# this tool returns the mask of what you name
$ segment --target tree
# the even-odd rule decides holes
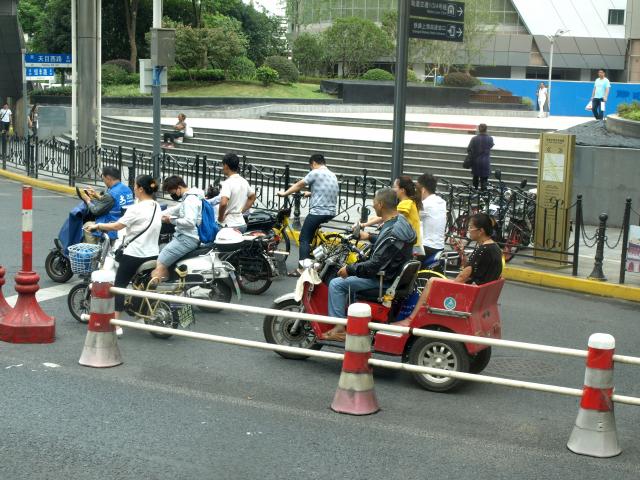
[[[372,21],[356,17],[338,18],[323,34],[327,56],[335,63],[340,62],[343,68],[343,76],[356,76],[362,73],[377,59],[391,52],[393,45],[390,36]]]
[[[37,33],[39,29],[45,13],[46,0],[21,0],[18,4],[18,16],[23,32],[31,36]]]
[[[49,0],[44,3],[43,13],[37,26],[37,30],[34,34],[31,47],[34,51],[55,53],[60,52],[71,52],[71,2],[68,0]],[[38,2],[32,2],[33,5]]]
[[[323,59],[324,55],[319,35],[304,32],[298,35],[293,42],[292,51],[293,61],[303,75],[313,75],[318,71]]]
[[[139,4],[139,0],[123,0],[126,26],[129,42],[130,52],[129,59],[133,69],[137,70],[136,66],[137,62],[137,39],[136,35],[137,19]]]

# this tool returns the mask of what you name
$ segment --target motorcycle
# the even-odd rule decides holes
[[[462,284],[434,278],[427,302],[428,306],[420,310],[410,327],[429,329],[496,338],[501,337],[501,325],[497,302],[504,283],[503,279],[480,286]],[[406,363],[461,372],[480,373],[488,364],[491,357],[491,348],[483,345],[464,343],[378,331],[373,331],[372,335],[373,352],[400,357]],[[314,251],[315,261],[309,260],[303,262],[304,272],[295,291],[303,291],[299,299],[294,292],[277,298],[272,308],[284,311],[302,312],[327,316],[328,296],[328,284],[335,276],[342,263],[324,255],[321,246]],[[383,288],[383,276],[379,288],[360,292],[356,296],[356,301],[370,304],[373,322],[389,324],[407,317],[415,306],[416,296],[416,278],[421,263],[412,259],[405,264],[401,272],[387,289]],[[332,325],[269,315],[263,321],[263,333],[268,343],[318,350],[325,346],[344,347],[341,343],[322,340],[323,335]],[[424,388],[431,391],[440,392],[451,390],[460,384],[460,380],[431,374],[412,373],[415,380]],[[352,239],[344,239],[344,246],[361,258],[362,252],[353,245]],[[303,359],[308,357],[282,352],[275,352],[284,357],[292,359]]]
[[[234,290],[240,299],[240,291],[233,266],[228,262],[221,260],[218,252],[210,247],[201,247],[189,253],[176,262],[175,266],[169,269],[170,273],[169,279],[161,283],[153,291],[206,299],[227,303],[231,300]],[[177,328],[180,324],[174,316],[182,310],[172,305],[161,305],[159,310],[150,302],[137,298],[129,297],[125,302],[125,310],[132,316],[142,319],[149,324]],[[73,287],[68,293],[67,301],[70,312],[77,321],[84,323],[83,314],[88,314],[90,307],[90,273],[81,273],[83,282]],[[109,237],[103,233],[97,268],[116,271],[117,267]],[[134,289],[145,290],[149,287],[150,276],[156,265],[155,259],[142,264],[137,270],[131,283]],[[217,312],[217,309],[199,307],[204,311]],[[158,337],[167,338],[161,334],[153,334]]]

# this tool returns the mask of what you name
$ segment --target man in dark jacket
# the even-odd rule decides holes
[[[369,240],[372,244],[372,250],[368,259],[341,268],[338,273],[338,277],[332,280],[329,285],[328,314],[334,317],[344,318],[348,302],[353,300],[353,297],[357,292],[379,287],[378,272],[385,271],[385,286],[389,285],[401,271],[406,262],[412,258],[413,246],[416,239],[416,233],[406,219],[396,211],[397,199],[395,192],[389,187],[378,191],[375,195],[373,205],[377,215],[382,218],[382,226],[378,235],[361,232],[360,240]],[[344,326],[335,326],[322,337],[327,340],[343,341],[345,337]],[[348,299],[349,292],[352,298]]]
[[[473,186],[477,189],[479,183],[481,190],[486,190],[488,178],[490,175],[490,152],[494,145],[493,138],[487,134],[487,124],[480,124],[478,127],[478,134],[471,139],[467,151],[472,160]]]

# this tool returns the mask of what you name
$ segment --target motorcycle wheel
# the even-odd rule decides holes
[[[244,293],[255,295],[261,294],[268,290],[272,283],[272,278],[271,265],[266,256],[261,254],[252,259],[244,256],[242,252],[236,252],[226,260],[233,265],[236,270],[237,279],[240,290]]]
[[[177,324],[174,322],[173,313],[168,303],[161,301],[156,307],[155,314],[153,319],[144,319],[145,324],[168,328],[177,328]],[[167,339],[171,337],[171,334],[167,334],[154,332],[150,332],[154,337],[162,339]]]
[[[320,350],[323,346],[316,343],[316,337],[309,322],[299,321],[297,333],[291,331],[296,321],[295,319],[276,317],[278,316],[266,316],[263,323],[263,331],[265,338],[268,343],[302,348],[306,348],[312,350]],[[304,308],[302,304],[292,299],[275,305],[271,308],[284,311],[303,312]],[[275,352],[284,358],[300,360],[308,358],[308,356],[281,352]]]
[[[226,303],[230,303],[232,298],[233,293],[231,288],[227,284],[220,280],[213,281],[212,287],[209,291],[207,298],[208,300]],[[198,306],[198,309],[203,312],[212,313],[217,313],[221,311],[221,309],[215,308],[210,308]]]
[[[89,285],[85,283],[81,283],[72,287],[67,296],[67,302],[69,310],[74,319],[81,323],[87,324],[89,322],[82,319],[81,315],[90,313],[90,294]]]
[[[51,279],[53,281],[57,283],[64,283],[71,279],[73,275],[70,262],[60,251],[52,250],[47,256],[45,262],[45,269],[47,274]]]
[[[428,367],[467,373],[470,367],[469,356],[465,348],[461,343],[457,342],[420,337],[411,345],[408,358],[409,363],[420,366]],[[448,391],[458,386],[463,381],[456,379],[424,373],[412,373],[413,378],[419,385],[428,390],[436,392],[443,392]]]

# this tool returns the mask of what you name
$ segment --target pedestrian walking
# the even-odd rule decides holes
[[[606,76],[605,70],[601,69],[598,72],[598,77],[595,81],[592,93],[592,112],[596,120],[603,120],[604,117],[605,107],[610,91],[610,83]]]
[[[222,184],[219,196],[219,200],[217,212],[217,220],[220,225],[235,228],[242,232],[246,231],[246,222],[243,214],[249,210],[253,205],[256,199],[255,191],[243,177],[238,174],[240,161],[236,153],[229,153],[224,156],[222,161],[223,167],[223,173],[227,178]]]
[[[285,197],[297,192],[306,187],[310,189],[309,213],[305,219],[300,233],[299,244],[299,261],[310,258],[311,244],[317,230],[321,224],[329,221],[336,215],[337,199],[339,188],[337,179],[334,173],[330,171],[326,165],[326,160],[322,154],[315,154],[310,156],[309,163],[311,170],[305,177],[286,190],[277,192],[278,196]],[[297,269],[289,273],[289,276],[299,277],[301,272]]]
[[[28,118],[28,126],[31,131],[31,135],[34,137],[37,137],[39,125],[39,121],[38,119],[39,115],[38,111],[40,106],[35,102],[30,111]]]
[[[9,133],[12,122],[12,112],[7,103],[5,103],[0,111],[0,123],[1,133]]]
[[[478,133],[471,140],[467,149],[468,155],[471,160],[471,166],[473,177],[473,185],[476,190],[479,185],[481,190],[486,190],[488,179],[491,170],[490,159],[490,152],[494,145],[494,141],[492,137],[487,134],[487,124],[479,124],[477,131]]]
[[[537,93],[538,108],[539,108],[538,118],[545,117],[547,115],[545,111],[546,106],[548,97],[548,91],[546,85],[542,82],[539,86]]]

